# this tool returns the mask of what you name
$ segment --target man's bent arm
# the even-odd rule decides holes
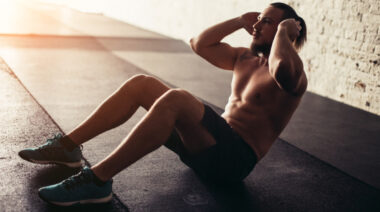
[[[191,39],[190,42],[191,46],[195,53],[196,53],[205,59],[212,64],[220,68],[230,70],[234,70],[234,65],[240,48],[232,48],[229,44],[221,42],[223,38],[239,29],[244,27],[244,23],[241,17],[238,17],[233,19],[226,21],[211,27],[206,30],[196,37]]]
[[[274,39],[269,57],[269,69],[270,73],[280,87],[286,91],[292,94],[296,95],[301,94],[305,91],[307,86],[307,82],[305,74],[303,70],[303,64],[299,56],[292,43],[291,38],[293,36],[289,30],[293,30],[294,34],[294,28],[292,29],[293,26],[287,27],[280,24],[277,32]],[[293,41],[296,38],[292,38]]]

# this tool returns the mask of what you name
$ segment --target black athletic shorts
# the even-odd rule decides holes
[[[202,178],[206,180],[221,182],[229,182],[231,183],[243,180],[253,169],[257,162],[257,158],[255,153],[252,149],[231,127],[225,120],[207,105],[204,105],[205,109],[205,112],[201,123],[216,140],[216,144],[201,152],[196,154],[188,154],[178,134],[175,129],[166,143],[165,146],[175,152],[185,164],[191,168]]]

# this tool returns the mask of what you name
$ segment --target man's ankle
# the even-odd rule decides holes
[[[98,186],[102,186],[108,182],[106,181],[105,181],[99,178],[92,169],[91,170],[93,177],[94,183]]]
[[[72,139],[70,138],[66,135],[62,137],[59,141],[62,146],[67,150],[71,152],[72,151],[77,147],[79,146],[73,142],[75,141],[70,140]]]

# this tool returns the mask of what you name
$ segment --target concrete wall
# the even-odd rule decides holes
[[[302,0],[291,0],[286,2],[293,6],[296,10],[305,20],[309,30],[308,41],[301,54],[309,81],[308,90],[316,93],[359,108],[380,115],[380,31],[380,0],[374,0]],[[227,19],[238,16],[249,11],[260,11],[273,1],[266,0],[260,1],[256,0],[215,0],[211,1],[197,0],[142,0],[138,1],[112,0],[104,1],[98,0],[91,3],[107,15],[162,34],[187,41],[209,26]],[[248,46],[251,39],[243,29],[231,36],[225,40],[236,46]]]

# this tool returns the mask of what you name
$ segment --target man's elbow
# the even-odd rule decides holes
[[[193,51],[197,54],[201,56],[204,56],[202,55],[206,54],[204,50],[208,49],[207,48],[206,46],[201,43],[197,37],[193,38],[191,38],[190,41],[190,45]]]
[[[199,51],[199,46],[197,42],[197,39],[195,38],[191,38],[190,41],[190,46],[195,53],[198,53]]]

